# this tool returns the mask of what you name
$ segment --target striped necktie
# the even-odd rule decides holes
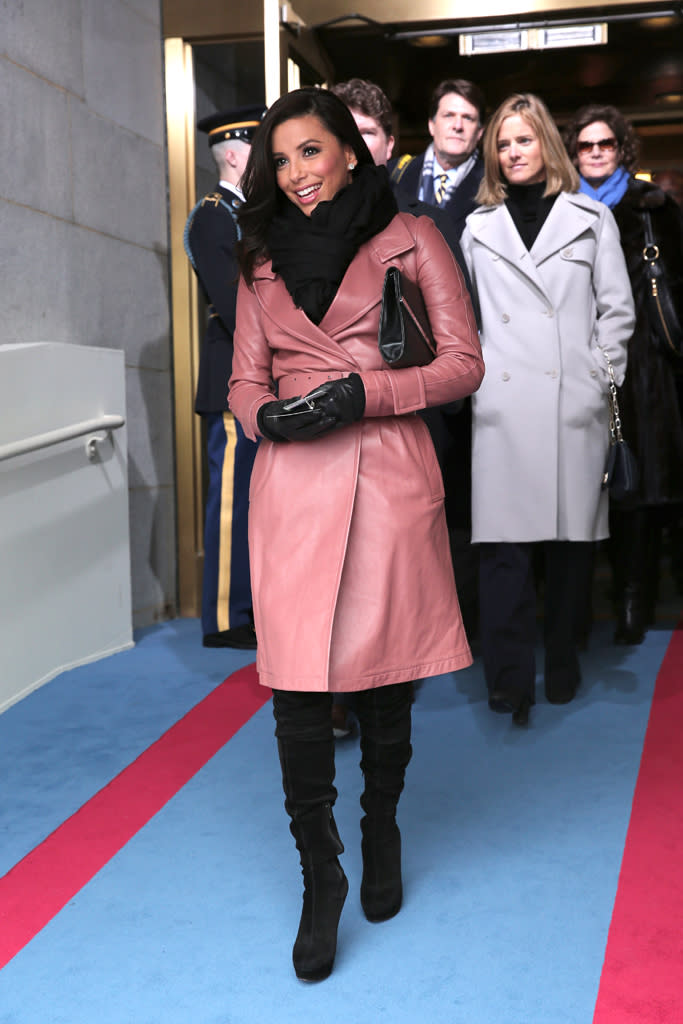
[[[435,180],[434,194],[437,205],[442,206],[445,201],[447,193],[448,175],[445,173],[441,173]]]

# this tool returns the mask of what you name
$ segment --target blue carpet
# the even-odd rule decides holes
[[[300,1024],[308,1019],[338,1024],[417,1024],[590,1024],[655,678],[671,633],[653,630],[639,649],[613,648],[603,625],[584,658],[584,686],[573,704],[554,708],[540,698],[527,731],[488,711],[480,662],[464,672],[425,681],[418,689],[414,713],[414,753],[399,817],[404,839],[405,906],[395,920],[369,925],[360,909],[359,751],[356,738],[338,743],[336,818],[347,849],[342,859],[351,886],[340,929],[335,973],[321,985],[304,985],[294,978],[290,958],[300,910],[301,874],[283,810],[270,704],[255,715],[0,974],[0,1024]],[[252,660],[253,655],[201,649],[196,621],[171,622],[139,634],[135,649],[60,676],[0,717],[2,871],[12,865],[231,672]]]

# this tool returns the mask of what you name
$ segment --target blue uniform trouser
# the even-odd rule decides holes
[[[205,635],[248,624],[252,621],[252,605],[248,545],[248,515],[250,475],[258,445],[246,437],[239,423],[230,412],[205,414],[208,467],[208,487],[205,514],[204,558],[202,605],[202,631]]]

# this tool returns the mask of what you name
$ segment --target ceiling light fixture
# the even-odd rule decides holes
[[[426,34],[410,39],[409,43],[414,46],[421,48],[434,48],[443,47],[449,45],[449,39],[441,35],[428,35]]]
[[[459,38],[459,53],[464,56],[483,54],[529,50],[539,50],[577,46],[598,45],[606,44],[608,32],[606,23],[601,23],[574,25],[550,25],[525,29],[487,30],[461,34]]]
[[[585,20],[576,17],[549,21],[524,21],[494,25],[489,28],[478,30],[477,34],[481,32],[490,32],[499,35],[511,32],[550,30],[554,33],[558,28],[577,28],[582,30],[593,26]],[[640,21],[647,19],[648,27],[660,26],[664,28],[681,16],[679,10],[667,8],[657,11],[626,11],[614,14],[603,13],[599,25],[615,22]],[[432,34],[449,37],[472,33],[472,25],[451,26],[432,30]],[[409,41],[425,34],[424,28],[420,30],[400,31],[387,31],[386,36],[391,39]],[[563,43],[557,45],[570,45]],[[580,45],[586,45],[583,41]]]

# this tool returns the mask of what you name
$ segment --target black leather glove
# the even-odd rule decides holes
[[[365,389],[361,377],[356,373],[352,373],[347,377],[327,382],[310,392],[306,397],[314,406],[334,421],[334,428],[345,426],[361,419],[365,409],[366,400]]]
[[[257,414],[257,423],[259,430],[264,437],[275,442],[312,440],[333,429],[336,425],[334,418],[305,398],[292,398],[285,400],[275,400],[260,407]]]

